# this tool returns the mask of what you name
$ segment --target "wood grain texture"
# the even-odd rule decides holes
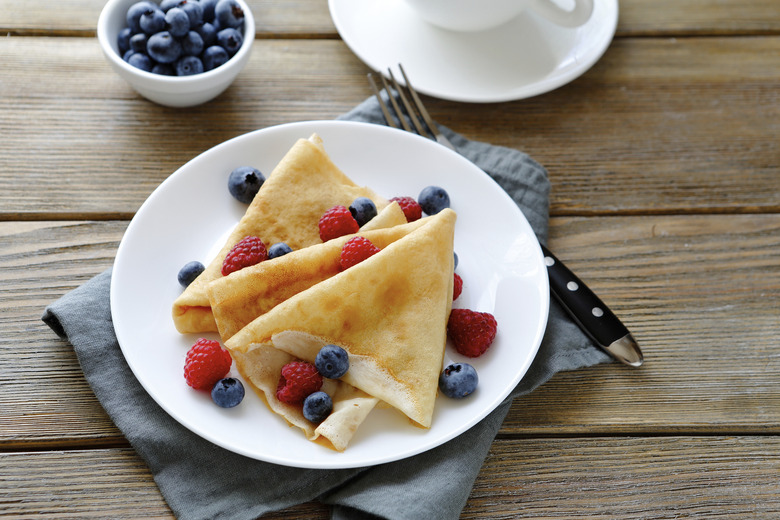
[[[780,6],[773,0],[687,0],[683,2],[676,0],[619,0],[620,15],[617,35],[695,35],[708,34],[727,35],[750,34],[777,34],[780,30]],[[99,14],[105,4],[105,0],[59,0],[59,9],[53,10],[45,0],[26,0],[23,4],[10,0],[0,0],[0,29],[3,33],[28,34],[94,35]],[[337,31],[331,19],[326,0],[246,0],[256,19],[257,33],[261,36],[337,37]]]
[[[780,444],[777,436],[735,437],[664,437],[642,438],[604,437],[581,439],[532,439],[500,440],[495,442],[477,479],[461,519],[495,519],[540,518],[548,519],[593,518],[599,519],[744,518],[772,518],[780,512],[780,493],[775,480],[765,477],[780,472],[780,460],[776,457]],[[174,518],[143,463],[131,449],[107,449],[0,454],[0,518]],[[303,518],[324,519],[329,517],[327,508],[317,503],[309,503],[263,517],[274,520]]]
[[[780,385],[780,176],[780,3],[776,0],[621,0],[617,36],[601,60],[580,78],[548,94],[508,103],[466,104],[424,98],[435,120],[471,138],[524,150],[548,168],[552,184],[550,245],[620,316],[640,342],[648,362],[637,371],[612,363],[561,374],[513,404],[467,501],[462,519],[670,519],[674,518],[773,519],[780,517]],[[104,0],[0,0],[0,60],[0,359],[0,518],[174,518],[146,467],[102,409],[85,381],[72,347],[40,321],[44,306],[112,265],[118,243],[136,209],[167,176],[195,156],[228,139],[259,128],[300,120],[333,119],[369,96],[365,65],[341,42],[329,15],[327,0],[248,0],[258,25],[251,62],[228,91],[211,103],[188,110],[165,109],[144,100],[110,70],[93,35]],[[329,518],[328,507],[312,502],[266,516],[274,520]]]
[[[780,38],[630,39],[617,41],[594,68],[578,80],[547,95],[511,103],[470,105],[428,99],[429,109],[437,120],[469,137],[524,150],[548,168],[553,184],[552,213],[558,215],[735,212],[775,212],[780,210],[777,169],[780,158],[780,68],[776,67]],[[143,100],[107,68],[94,40],[79,38],[8,38],[0,40],[0,57],[25,68],[0,82],[0,133],[7,137],[0,144],[0,218],[70,218],[86,213],[92,218],[129,218],[159,183],[194,156],[230,138],[263,127],[292,121],[336,118],[370,95],[363,66],[340,41],[258,41],[249,66],[225,94],[211,103],[186,111],[164,108]],[[22,175],[29,183],[15,181]],[[36,81],[46,75],[51,81]]]
[[[648,362],[639,371],[612,364],[559,375],[528,396],[517,400],[502,428],[501,435],[550,435],[703,432],[780,434],[780,360],[776,338],[780,322],[780,215],[714,215],[671,217],[553,218],[551,225],[551,246],[620,315],[642,346]],[[39,319],[45,305],[110,265],[126,222],[0,222],[0,311],[0,384],[15,391],[0,393],[0,447],[61,443],[76,446],[92,443],[110,445],[125,442],[107,418],[84,381],[71,347],[52,333]],[[27,396],[21,403],[16,395]]]

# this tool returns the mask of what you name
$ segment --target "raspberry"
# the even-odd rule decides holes
[[[359,230],[359,226],[349,209],[341,205],[337,205],[325,212],[319,222],[319,234],[323,242],[349,234],[355,233]]]
[[[216,383],[227,375],[233,360],[228,352],[216,341],[201,338],[191,347],[185,358],[184,373],[185,379],[188,385],[196,389],[205,390],[211,390]]]
[[[422,217],[422,209],[418,202],[414,198],[406,196],[392,197],[389,202],[394,201],[398,203],[403,211],[408,222],[416,221]]]
[[[454,273],[453,299],[453,301],[459,297],[462,292],[463,285],[463,281],[461,277],[456,273]]]
[[[278,400],[288,404],[302,404],[305,398],[309,395],[317,391],[321,388],[323,381],[322,377],[317,370],[314,364],[301,361],[293,361],[283,366],[281,372],[276,395]]]
[[[267,259],[267,251],[264,243],[260,238],[253,236],[249,236],[244,238],[236,244],[233,247],[227,254],[223,262],[221,273],[225,276],[241,269],[258,263]]]
[[[380,251],[368,238],[358,236],[350,239],[346,242],[342,248],[340,258],[340,265],[342,270],[348,269]]]
[[[461,354],[468,357],[477,357],[483,354],[492,343],[496,335],[497,323],[493,315],[485,312],[478,312],[467,309],[452,309],[447,326],[448,335],[452,340],[457,351]]]

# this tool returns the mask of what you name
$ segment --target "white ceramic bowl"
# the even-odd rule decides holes
[[[153,102],[169,107],[187,107],[202,104],[214,98],[226,90],[246,64],[250,55],[255,34],[255,22],[250,9],[243,0],[237,0],[244,12],[244,41],[238,52],[222,65],[209,71],[189,76],[167,76],[144,71],[133,66],[124,61],[118,50],[117,37],[121,29],[126,26],[126,16],[128,8],[139,0],[108,0],[99,17],[97,28],[97,36],[103,53],[114,70],[140,94]]]

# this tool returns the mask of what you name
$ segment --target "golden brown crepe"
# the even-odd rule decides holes
[[[380,212],[390,203],[368,188],[358,186],[334,165],[327,154],[319,137],[315,134],[307,140],[299,139],[267,178],[258,193],[216,257],[199,277],[188,286],[173,304],[172,315],[177,330],[182,333],[200,333],[218,331],[210,308],[206,287],[212,281],[221,277],[221,266],[226,255],[235,244],[245,237],[252,235],[260,237],[267,246],[277,242],[285,242],[294,249],[300,249],[321,242],[318,225],[320,217],[329,209],[336,205],[349,206],[358,196],[372,199]]]
[[[250,322],[283,301],[304,290],[339,273],[340,269],[339,257],[344,243],[354,236],[362,236],[369,239],[375,246],[381,249],[424,225],[430,217],[384,229],[364,231],[298,250],[277,258],[245,268],[213,281],[206,288],[214,318],[223,341],[228,339]],[[405,223],[406,219],[397,203],[393,202],[384,211],[396,208]],[[380,218],[381,214],[370,221]],[[379,222],[382,226],[388,222]]]
[[[398,409],[422,427],[430,427],[446,340],[446,324],[452,304],[454,228],[456,217],[452,210],[447,209],[425,219],[422,225],[362,262],[290,297],[254,320],[226,341],[225,345],[235,357],[251,353],[262,346],[278,349],[296,358],[313,362],[320,347],[327,343],[339,345],[349,352],[350,366],[342,381]]]

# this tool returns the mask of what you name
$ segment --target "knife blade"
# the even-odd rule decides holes
[[[594,292],[544,246],[541,245],[550,282],[550,288],[553,295],[585,333],[600,347],[620,362],[633,367],[640,367],[644,361],[643,355],[637,343],[625,326]]]

